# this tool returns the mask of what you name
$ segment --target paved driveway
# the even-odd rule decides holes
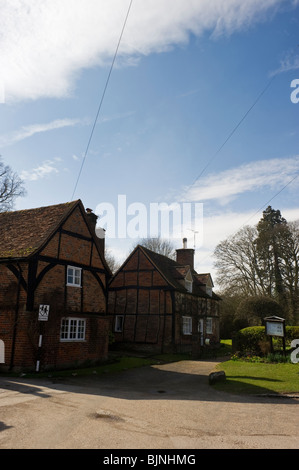
[[[207,377],[217,362],[207,361],[182,361],[175,363],[145,367],[114,374],[59,380],[0,378],[0,449],[193,449],[298,449],[299,400],[290,398],[242,397],[216,391],[209,386]]]

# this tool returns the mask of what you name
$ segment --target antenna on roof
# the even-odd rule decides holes
[[[196,234],[200,233],[199,232],[192,229],[186,229],[193,232],[194,238],[194,251],[196,249],[195,238]]]

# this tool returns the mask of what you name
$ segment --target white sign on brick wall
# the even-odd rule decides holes
[[[48,321],[50,306],[48,305],[40,305],[39,308],[39,313],[38,320],[41,321]]]

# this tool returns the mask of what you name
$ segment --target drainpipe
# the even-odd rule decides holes
[[[176,319],[176,307],[175,294],[174,290],[171,290],[170,293],[171,297],[172,309],[172,343],[174,351],[176,351],[175,335],[176,329],[176,323],[175,325]]]
[[[14,365],[14,360],[15,348],[17,332],[17,325],[19,313],[19,306],[20,294],[21,280],[22,270],[19,264],[20,263],[16,263],[19,269],[18,280],[17,292],[17,296],[15,310],[15,315],[13,331],[12,345],[11,354],[10,365],[9,369],[10,371],[13,369]]]

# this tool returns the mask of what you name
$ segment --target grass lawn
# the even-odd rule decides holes
[[[239,360],[229,360],[218,365],[218,370],[223,370],[226,375],[226,381],[212,385],[218,390],[225,391],[231,393],[259,394],[276,393],[299,393],[299,364],[287,363],[255,363]]]

